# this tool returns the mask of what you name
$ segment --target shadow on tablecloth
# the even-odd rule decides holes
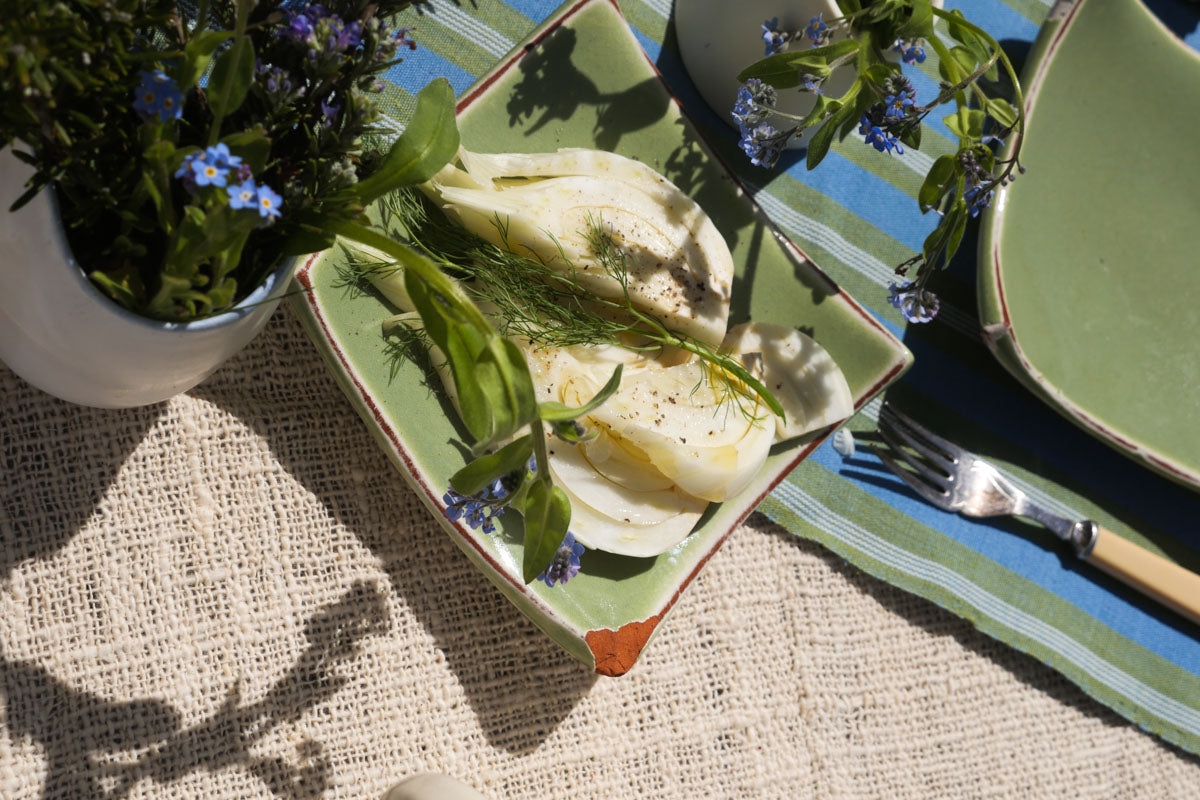
[[[259,339],[229,366],[189,393],[231,413],[265,439],[284,468],[318,498],[336,522],[352,532],[380,561],[394,589],[414,612],[458,678],[489,741],[498,748],[519,754],[535,751],[596,682],[595,674],[556,645],[501,595],[469,562],[420,503],[402,500],[413,492],[362,424],[288,306],[278,312]],[[542,702],[545,681],[554,682],[556,701],[552,706]],[[417,509],[411,517],[397,519],[396,508]],[[246,383],[246,375],[261,374],[267,379]],[[303,382],[287,380],[288,375],[304,376]]]

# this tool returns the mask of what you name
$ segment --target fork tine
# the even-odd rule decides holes
[[[948,493],[932,486],[912,471],[902,466],[887,452],[882,448],[873,445],[869,447],[891,471],[900,478],[912,489],[932,504],[944,509],[950,509],[950,497]]]
[[[961,448],[931,432],[894,408],[889,404],[884,404],[880,418],[880,432],[889,429],[906,444],[926,457],[948,474],[952,474],[958,463],[966,454]]]
[[[930,466],[926,459],[911,453],[905,449],[899,437],[889,427],[881,426],[879,430],[880,435],[889,447],[894,455],[917,471],[930,484],[940,490],[946,490],[948,484],[953,482],[954,476],[938,470]]]

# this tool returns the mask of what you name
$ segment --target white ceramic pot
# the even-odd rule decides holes
[[[822,14],[825,21],[842,15],[835,0],[681,0],[675,0],[674,27],[683,63],[696,88],[709,106],[731,126],[736,127],[730,115],[740,84],[736,78],[738,73],[765,56],[762,25],[767,20],[778,18],[778,30],[801,33],[813,17]],[[814,95],[797,89],[779,91],[777,108],[792,114],[805,115],[813,109]],[[825,81],[823,89],[827,95],[840,96],[852,85],[856,73],[849,66],[834,71]],[[815,129],[811,128],[802,136],[793,138],[789,147],[805,147]],[[805,39],[791,44],[789,51],[805,49],[812,45]],[[934,5],[941,7],[943,0],[935,0]],[[772,122],[779,128],[783,128],[783,122]],[[900,57],[888,55],[896,62]]]
[[[695,86],[708,105],[731,126],[736,126],[730,115],[740,84],[736,78],[739,72],[765,56],[762,23],[778,16],[780,31],[801,32],[819,12],[827,20],[842,15],[834,0],[675,0],[674,26],[682,60]],[[810,93],[792,89],[780,91],[777,107],[789,113],[803,115],[812,110],[814,99]],[[839,69],[826,80],[826,94],[840,95],[853,82],[854,74],[851,69]],[[792,44],[790,50],[806,48],[810,45],[806,39]],[[803,146],[808,139],[797,137],[790,146]]]
[[[190,323],[161,322],[131,314],[100,293],[87,279],[67,245],[52,193],[44,190],[15,214],[6,210],[22,191],[31,169],[5,150],[0,159],[0,359],[27,382],[59,398],[83,405],[112,408],[145,405],[163,400],[194,387],[250,341],[266,323],[289,284],[294,260],[288,260],[233,311]]]

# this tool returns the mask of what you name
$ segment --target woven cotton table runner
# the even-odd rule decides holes
[[[559,797],[734,798],[981,797],[1193,798],[1200,780],[1194,720],[1199,704],[1196,630],[1061,556],[1046,540],[950,517],[922,506],[861,450],[847,460],[822,446],[762,508],[731,536],[691,585],[629,676],[601,679],[560,650],[473,569],[375,445],[286,304],[259,338],[203,385],[164,404],[122,411],[89,410],[51,399],[0,368],[0,798],[377,798],[404,776],[429,769],[455,775],[494,799]],[[915,211],[916,170],[842,142],[818,172],[753,170],[740,161],[733,134],[693,91],[672,45],[669,2],[628,0],[621,5],[639,39],[702,129],[784,231],[912,348],[918,360],[891,398],[927,408],[967,445],[1000,454],[1006,467],[1072,510],[1197,546],[1183,521],[1198,508],[1195,496],[1143,472],[1040,406],[992,363],[973,329],[972,262],[955,265],[943,286],[947,307],[934,325],[908,331],[884,300],[891,265],[910,255],[927,224]],[[443,74],[461,91],[555,9],[554,2],[438,2],[413,15],[419,49],[391,75],[400,122],[418,87]],[[1035,0],[955,2],[1005,42],[1029,42],[1048,8]],[[874,427],[870,406],[851,423],[860,436]]]
[[[914,196],[933,158],[953,150],[955,139],[936,113],[929,116],[920,151],[883,156],[854,136],[836,144],[817,170],[806,171],[801,154],[783,157],[775,171],[754,168],[737,148],[737,135],[724,116],[711,111],[693,87],[675,47],[671,3],[646,0],[620,4],[634,32],[701,131],[776,224],[847,291],[880,318],[915,353],[915,366],[886,396],[945,435],[994,459],[1037,499],[1070,519],[1090,518],[1200,571],[1200,496],[1148,472],[1079,431],[1042,404],[1003,371],[984,346],[975,309],[975,243],[970,233],[958,258],[936,284],[942,308],[934,324],[908,326],[886,300],[894,266],[913,256],[934,224],[933,215],[921,215]],[[968,520],[930,508],[863,450],[846,460],[826,444],[774,491],[761,510],[793,533],[816,539],[878,577],[930,599],[973,621],[983,630],[1054,666],[1092,695],[1144,727],[1193,752],[1200,752],[1200,631],[1096,570],[1077,563],[1050,537],[1017,522],[1007,526]],[[400,106],[429,79],[445,74],[461,93],[555,7],[545,3],[483,3],[476,7],[436,0],[414,16],[423,48],[393,73]],[[1019,63],[1050,9],[1050,2],[979,0],[945,5],[962,11],[1007,46]],[[1151,6],[1191,45],[1200,46],[1197,12],[1172,1]],[[937,94],[937,57],[932,53],[919,67],[905,69],[921,98]],[[848,427],[863,433],[875,429],[878,400],[864,408]]]

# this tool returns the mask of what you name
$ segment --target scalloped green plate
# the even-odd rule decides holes
[[[731,324],[750,318],[799,326],[820,342],[842,366],[859,407],[898,377],[911,362],[910,352],[781,236],[696,135],[612,1],[585,0],[564,6],[458,100],[458,120],[465,147],[486,152],[541,152],[567,146],[606,148],[649,163],[698,199],[729,241],[738,268]],[[338,283],[338,248],[311,257],[296,274],[305,291],[292,299],[306,326],[344,390],[377,440],[463,551],[526,615],[571,653],[607,676],[625,674],[687,585],[733,529],[787,473],[821,441],[815,435],[777,448],[756,480],[740,497],[711,508],[686,541],[656,558],[633,558],[588,551],[578,577],[554,588],[520,582],[521,528],[519,517],[505,517],[495,534],[486,535],[445,519],[441,500],[451,475],[462,466],[461,436],[439,395],[426,387],[422,371],[408,363],[392,376],[380,333],[380,320],[393,312],[375,297],[350,294]]]
[[[1103,441],[1178,482],[1200,489],[1200,307],[1200,154],[1190,133],[1200,128],[1200,58],[1137,0],[1084,0],[1055,7],[1035,44],[1026,72],[1028,130],[1020,157],[1028,172],[998,192],[982,226],[980,242],[980,314],[988,343],[1005,366],[1051,406]]]

